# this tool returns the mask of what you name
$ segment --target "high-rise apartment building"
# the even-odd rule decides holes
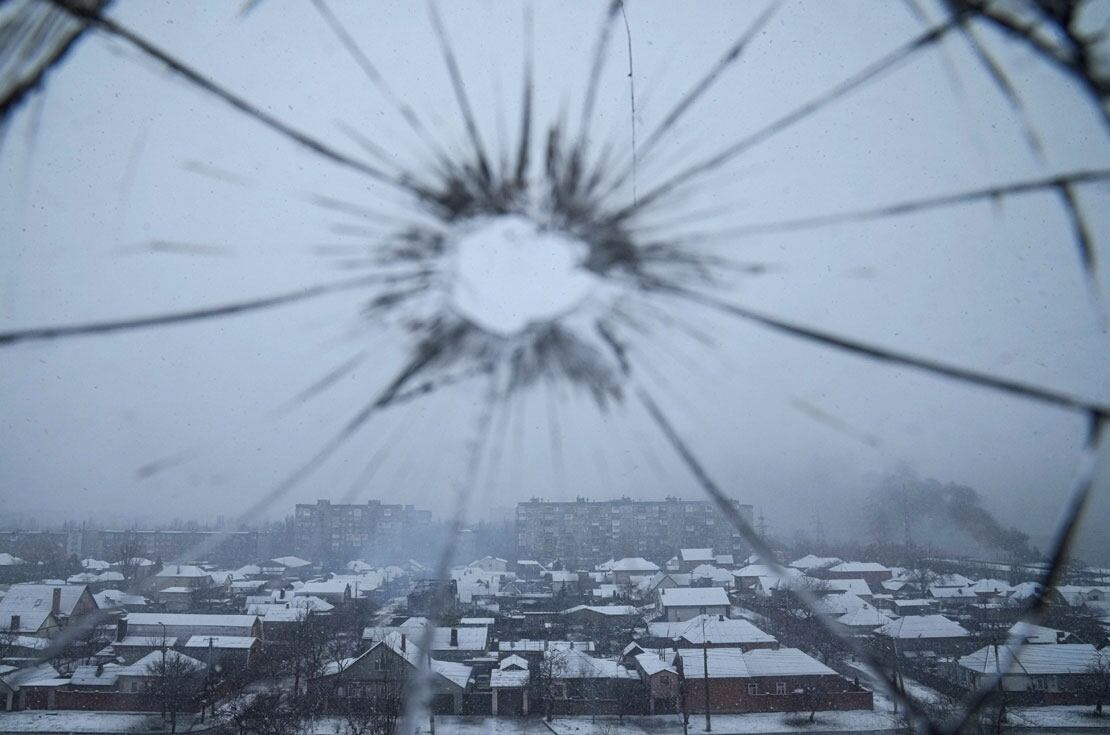
[[[746,543],[709,500],[682,500],[672,497],[661,501],[648,501],[623,499],[593,502],[582,498],[572,502],[548,502],[535,499],[517,504],[516,520],[518,558],[545,561],[560,559],[568,568],[585,568],[608,560],[637,555],[661,564],[677,554],[680,548],[712,547],[717,554],[740,554],[746,551]],[[753,507],[733,501],[751,524]]]
[[[356,559],[372,561],[399,561],[407,546],[405,539],[418,535],[431,524],[431,511],[415,509],[412,505],[384,504],[377,500],[372,500],[365,504],[333,504],[327,500],[319,500],[314,504],[296,504],[294,523],[294,553],[309,560],[341,563]]]

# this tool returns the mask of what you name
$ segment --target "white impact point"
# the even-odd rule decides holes
[[[455,276],[451,296],[454,307],[469,320],[490,332],[504,336],[516,334],[535,322],[550,321],[566,313],[582,302],[600,279],[581,266],[588,253],[588,245],[583,241],[555,231],[543,229],[531,219],[518,215],[503,215],[472,222],[454,239],[455,255]]]

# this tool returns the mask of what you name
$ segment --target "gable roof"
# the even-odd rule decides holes
[[[923,616],[906,616],[890,622],[876,630],[876,634],[902,639],[923,638],[927,639],[938,638],[964,638],[970,636],[969,632],[959,624],[941,615],[927,615]]]
[[[134,676],[139,677],[150,676],[149,669],[159,664],[164,655],[167,661],[174,660],[188,664],[199,673],[208,667],[205,663],[173,649],[168,649],[164,652],[159,649],[147,654],[129,666],[121,668],[118,673],[121,676]]]
[[[672,663],[668,663],[668,661],[673,661],[674,652],[671,650],[666,652],[662,656],[654,652],[645,652],[638,654],[634,657],[638,665],[644,672],[649,677],[662,672],[678,673],[676,669]]]
[[[548,650],[545,654],[545,659],[550,665],[551,677],[558,679],[627,679],[636,678],[635,674],[622,666],[617,661],[592,657],[579,649]]]
[[[854,611],[846,613],[837,618],[837,622],[848,627],[874,629],[889,622],[894,618],[890,614],[871,605],[864,604]]]
[[[1062,643],[1073,635],[1066,631],[1033,624],[1021,620],[1009,629],[1009,635],[1020,638],[1027,644],[1039,645],[1044,644],[1057,644]]]
[[[1055,645],[1032,645],[1019,648],[989,645],[959,659],[959,666],[975,671],[990,674],[1001,673],[1004,666],[1006,675],[1020,674],[1034,675],[1089,674],[1092,666],[1104,659],[1110,661],[1091,644],[1059,644]]]
[[[713,562],[715,560],[712,548],[690,548],[686,549],[680,549],[679,555],[682,561],[691,562]]]
[[[876,562],[868,562],[848,561],[830,567],[828,571],[837,573],[856,572],[864,573],[871,572],[887,572],[891,570],[884,565]]]
[[[626,557],[609,564],[608,571],[636,571],[640,572],[644,571],[651,572],[659,571],[658,565],[641,557]]]
[[[365,652],[351,661],[356,661],[379,647],[386,647],[415,668],[419,668],[426,662],[430,662],[431,671],[457,687],[466,688],[471,678],[472,667],[462,664],[432,659],[425,655],[420,647],[406,639],[404,651],[401,647],[401,633],[393,633],[376,643]]]
[[[703,650],[695,649],[679,649],[675,655],[681,658],[684,675],[687,679],[701,678],[707,674],[708,678],[743,678],[781,676],[834,675],[836,672],[798,649],[792,648],[743,650],[730,648],[712,648]]]
[[[686,587],[676,587],[674,588],[663,588],[659,590],[661,603],[665,607],[695,607],[728,606],[730,602],[723,588],[717,587],[692,588]]]
[[[726,618],[722,619],[716,615],[698,615],[687,621],[679,622],[656,622],[648,624],[648,635],[655,638],[681,639],[696,645],[705,642],[710,642],[715,644],[772,643],[778,641],[775,637],[760,629],[747,620]]]
[[[209,577],[208,573],[198,566],[185,564],[166,564],[163,569],[156,574],[157,577],[186,578],[196,578]]]
[[[281,557],[276,557],[269,560],[290,569],[306,567],[307,566],[311,566],[312,562],[296,556],[283,556]]]
[[[565,615],[583,611],[587,611],[610,617],[637,616],[641,613],[635,606],[625,605],[591,606],[585,605],[578,605],[573,607],[563,610],[561,614]]]
[[[200,648],[207,649],[210,645],[215,649],[247,649],[252,647],[259,639],[249,636],[215,636],[193,635],[185,643],[183,647],[188,648]]]
[[[250,628],[259,618],[255,615],[220,614],[178,613],[162,613],[134,612],[127,614],[126,619],[130,625],[201,626],[239,627]]]
[[[51,615],[54,590],[60,589],[59,614],[64,616],[72,614],[78,602],[87,590],[86,585],[13,584],[0,601],[0,628],[9,629],[12,616],[19,616],[19,628],[17,632],[36,632],[41,629]]]
[[[825,569],[836,565],[842,563],[841,559],[834,557],[820,557],[812,554],[808,554],[788,564],[789,567],[800,569],[806,571],[813,569]]]

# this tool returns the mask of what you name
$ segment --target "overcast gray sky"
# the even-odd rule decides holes
[[[366,243],[365,222],[311,204],[311,194],[340,198],[403,217],[419,216],[405,196],[306,151],[178,78],[119,40],[95,32],[51,75],[45,92],[15,115],[0,154],[0,329],[160,313],[274,293],[355,275],[317,247]],[[275,487],[392,377],[412,344],[393,321],[361,315],[368,294],[355,291],[243,316],[144,331],[11,346],[0,353],[0,513],[55,521],[233,517]],[[838,353],[689,305],[631,301],[630,311],[659,309],[697,328],[627,335],[637,373],[727,492],[764,510],[774,531],[806,530],[819,513],[830,531],[861,534],[859,503],[883,473],[904,464],[923,475],[973,485],[1002,520],[1041,536],[1051,528],[1074,472],[1085,422],[1075,413]],[[729,299],[771,314],[946,362],[1110,402],[1108,335],[1096,317],[1064,206],[1055,193],[1036,193],[870,222],[739,239],[701,239],[693,248],[769,266],[768,273],[730,280]],[[640,223],[657,236],[706,232],[791,217],[831,213],[1109,164],[1110,146],[1095,109],[1077,87],[1026,51],[983,33],[1022,93],[1045,148],[1042,161],[1031,153],[1018,118],[958,38],[914,57],[875,82],[750,150]],[[396,111],[366,78],[310,3],[263,2],[244,18],[228,3],[119,2],[110,15],[260,107],[352,155],[366,157],[343,125],[378,143],[410,169],[428,171],[431,161]],[[816,96],[924,30],[902,3],[785,3],[743,56],[637,169],[639,193]],[[491,449],[480,466],[473,516],[495,513],[528,498],[700,496],[698,487],[634,401],[604,411],[566,386],[539,386],[494,413]],[[378,415],[332,458],[270,507],[272,517],[319,497],[379,498],[448,512],[485,392],[481,381],[472,381]],[[763,3],[636,2],[628,3],[640,143],[763,9]],[[332,9],[388,81],[453,153],[466,151],[465,132],[427,13],[420,3],[332,3]],[[515,4],[445,3],[441,9],[486,146],[514,148],[522,79],[522,12]],[[536,120],[544,127],[561,116],[578,126],[592,48],[606,4],[535,4]],[[621,23],[610,46],[591,129],[626,161],[631,145],[627,39]],[[1106,557],[1110,521],[1106,474],[1102,471],[1086,531],[1086,554]],[[1107,185],[1082,186],[1079,201],[1099,247],[1110,233]],[[288,406],[291,397],[357,355],[365,355],[333,388],[301,406]],[[355,484],[369,461],[382,461],[372,480]],[[631,201],[631,181],[611,201]]]

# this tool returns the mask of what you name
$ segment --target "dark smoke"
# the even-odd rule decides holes
[[[872,496],[870,520],[871,529],[877,540],[903,543],[908,546],[936,546],[941,537],[955,535],[980,546],[1003,551],[1012,558],[1023,560],[1035,560],[1040,552],[1030,544],[1029,535],[1016,528],[1003,525],[983,505],[979,493],[970,486],[921,477],[911,470],[902,469],[886,477]]]

